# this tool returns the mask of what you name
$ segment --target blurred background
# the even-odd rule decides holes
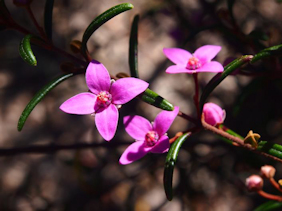
[[[1,30],[0,35],[0,209],[22,211],[65,210],[70,211],[83,210],[126,210],[147,211],[151,210],[196,211],[248,211],[265,202],[264,198],[248,192],[244,187],[245,178],[254,173],[258,173],[261,165],[271,164],[277,167],[276,180],[281,178],[281,164],[227,144],[214,134],[204,131],[194,135],[185,142],[180,152],[174,174],[175,197],[171,202],[167,201],[163,188],[163,168],[166,154],[150,154],[138,161],[126,166],[119,165],[118,161],[127,144],[118,146],[118,142],[131,144],[133,140],[125,131],[121,121],[124,115],[138,114],[152,121],[161,110],[136,99],[123,106],[120,112],[120,123],[115,137],[107,147],[90,147],[82,149],[54,150],[53,148],[43,153],[20,153],[15,150],[6,151],[2,150],[23,147],[102,143],[104,142],[95,127],[93,117],[65,114],[58,107],[70,97],[81,92],[87,91],[84,76],[78,75],[60,84],[45,97],[34,109],[21,133],[17,131],[17,122],[24,108],[38,90],[61,73],[60,64],[69,60],[56,53],[47,51],[36,46],[32,47],[38,62],[36,67],[30,66],[21,59],[18,52],[19,44],[24,35],[15,30]],[[254,54],[267,47],[282,43],[282,5],[280,0],[157,0],[153,1],[139,0],[130,2],[135,8],[115,17],[100,28],[91,36],[88,45],[92,58],[103,63],[112,75],[122,72],[129,73],[128,59],[129,37],[132,20],[136,14],[140,14],[139,31],[139,70],[140,78],[150,83],[150,88],[191,116],[197,116],[193,103],[194,85],[192,76],[184,74],[169,75],[164,72],[171,63],[162,52],[162,48],[177,47],[193,52],[200,46],[209,44],[223,46],[216,60],[225,64],[244,54]],[[249,130],[259,133],[262,139],[282,144],[282,102],[281,59],[271,58],[243,68],[227,78],[217,87],[208,100],[218,104],[225,109],[227,114],[225,125],[245,137]],[[53,41],[56,46],[71,53],[69,43],[73,40],[81,40],[85,29],[95,17],[111,7],[124,2],[116,0],[97,1],[93,0],[55,0],[53,15]],[[5,0],[7,6],[15,21],[36,34],[36,30],[25,9],[14,6],[12,1]],[[173,137],[177,132],[189,129],[193,124],[177,117],[169,131],[169,136]],[[40,25],[43,26],[43,17],[45,1],[34,1],[31,7]],[[215,74],[211,73],[200,73],[199,78],[202,89]],[[276,192],[266,184],[266,190],[272,193]]]

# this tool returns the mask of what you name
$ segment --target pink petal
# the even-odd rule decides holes
[[[166,136],[162,136],[155,146],[152,148],[150,152],[155,153],[163,153],[167,152],[170,146],[169,142],[169,138]]]
[[[199,72],[223,72],[224,68],[223,67],[220,63],[215,61],[212,61],[205,64],[205,65],[195,71]]]
[[[177,65],[171,65],[173,66],[169,66],[166,70],[166,73],[170,74],[183,73],[189,73],[189,70],[184,67]]]
[[[108,107],[101,112],[95,114],[95,120],[96,126],[101,136],[107,141],[111,140],[114,136],[116,131],[118,122],[118,118],[119,114],[117,109],[115,105],[111,104]]]
[[[153,127],[156,132],[157,132],[160,137],[164,135],[168,130],[176,117],[179,111],[179,107],[175,106],[173,111],[163,111],[158,114],[153,124]]]
[[[135,78],[122,78],[113,83],[111,88],[110,92],[112,95],[112,102],[117,105],[125,104],[126,103],[131,100],[138,95],[146,90],[149,85],[148,83],[142,80]]]
[[[148,131],[153,131],[151,123],[146,119],[140,116],[134,115],[136,116],[125,116],[123,120],[125,127],[126,132],[133,138],[134,138],[135,140],[144,141],[146,135]]]
[[[90,114],[94,113],[94,105],[96,101],[96,95],[95,95],[91,93],[87,92],[85,93],[81,93],[72,97],[63,103],[60,107],[61,110],[67,113],[73,114],[77,114],[81,115]]]
[[[119,163],[123,165],[126,165],[131,163],[141,158],[147,154],[148,152],[144,147],[144,142],[140,141],[136,141],[127,148],[123,153],[120,158]]]
[[[219,52],[221,50],[221,46],[211,45],[206,45],[204,46],[203,46],[199,48],[194,52],[194,56],[199,59],[203,62],[208,62],[212,60]]]
[[[192,55],[191,53],[183,49],[177,48],[164,48],[163,51],[167,58],[173,62],[174,63],[180,66],[186,67],[187,65],[188,59],[193,56]]]
[[[109,91],[110,87],[110,76],[107,70],[102,63],[96,62],[98,61],[92,60],[94,61],[90,62],[87,68],[86,73],[86,81],[87,85],[91,92],[95,93],[93,94],[97,94],[101,91]]]
[[[217,124],[219,124],[223,122],[225,118],[225,112],[221,107],[216,104],[212,103],[205,103],[203,107],[203,111],[205,120],[208,124],[215,126]]]

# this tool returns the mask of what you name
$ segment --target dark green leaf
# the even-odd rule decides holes
[[[201,96],[200,101],[200,108],[202,109],[203,106],[211,92],[229,75],[244,64],[249,62],[252,57],[253,56],[247,55],[246,55],[236,59],[224,67],[224,71],[221,73],[219,73],[213,77],[205,87]]]
[[[230,15],[232,18],[233,20],[233,7],[236,0],[228,0],[227,2],[228,8]]]
[[[262,204],[253,211],[270,211],[276,209],[278,210],[277,208],[281,208],[279,210],[281,210],[282,204],[282,202],[273,201],[269,201],[267,202]]]
[[[173,172],[175,164],[177,160],[178,154],[181,147],[184,142],[191,134],[190,132],[185,134],[184,134],[178,138],[177,139],[171,146],[168,152],[165,163],[164,175],[163,179],[166,196],[168,200],[172,200],[173,196],[172,186]]]
[[[281,45],[273,46],[269,48],[267,48],[261,51],[257,54],[255,55],[251,61],[251,63],[253,63],[266,57],[273,56],[282,55],[282,43]]]
[[[133,8],[133,5],[129,3],[124,3],[115,6],[106,11],[94,19],[90,24],[85,31],[83,35],[82,44],[82,52],[86,53],[85,52],[87,49],[87,42],[92,34],[102,25],[109,20],[115,16],[121,13],[131,9]]]
[[[134,77],[139,78],[138,69],[138,29],[139,15],[136,15],[134,18],[131,29],[129,45],[129,63],[131,76]]]
[[[35,36],[29,34],[24,37],[20,44],[19,51],[20,55],[24,61],[33,66],[36,66],[37,64],[36,58],[35,57],[32,51],[31,46],[31,38]]]
[[[46,0],[44,14],[44,24],[45,32],[47,36],[51,41],[52,39],[52,18],[53,10],[54,0]]]
[[[32,99],[27,105],[22,113],[18,122],[18,131],[21,131],[29,115],[34,108],[45,96],[48,93],[55,87],[62,82],[67,79],[75,75],[74,73],[70,73],[59,76],[58,78],[57,78],[53,80],[48,84],[45,86],[38,92],[36,94]]]
[[[142,94],[141,95],[142,100],[147,103],[152,105],[158,108],[160,108],[164,110],[172,111],[174,110],[174,106],[169,102],[165,99],[156,93],[149,89],[146,89],[144,93]]]

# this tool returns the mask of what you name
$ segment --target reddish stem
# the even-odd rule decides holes
[[[198,76],[197,78],[198,74],[199,73],[193,73],[193,76],[195,84],[195,94],[193,100],[194,98],[194,103],[196,107],[197,112],[197,116],[199,120],[200,119],[200,115],[199,100],[199,89]]]
[[[282,190],[280,186],[274,178],[269,178],[269,180],[274,187],[279,191],[282,192]]]
[[[258,193],[258,194],[265,198],[272,200],[278,201],[282,201],[282,196],[279,196],[267,193],[262,190],[260,190],[256,192]]]

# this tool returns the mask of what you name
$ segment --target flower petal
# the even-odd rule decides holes
[[[215,61],[212,61],[205,64],[205,65],[195,71],[199,72],[223,72],[224,68],[220,63]]]
[[[169,140],[168,136],[164,135],[165,136],[162,136],[155,146],[152,148],[150,152],[153,153],[164,153],[168,151],[169,147],[170,147]]]
[[[173,66],[169,66],[166,70],[166,73],[170,74],[183,73],[189,73],[189,70],[184,67],[177,65],[171,65]]]
[[[109,91],[111,82],[110,81],[110,76],[107,70],[102,63],[100,63],[97,61],[94,60],[89,63],[89,64],[86,71],[86,81],[87,85],[91,92],[95,93],[93,94],[97,94],[101,91]]]
[[[211,45],[206,45],[204,46],[203,46],[199,48],[194,52],[194,56],[199,59],[203,62],[205,63],[210,61],[218,54],[221,49],[221,46]]]
[[[118,118],[119,114],[117,109],[115,105],[111,104],[108,107],[101,112],[95,114],[95,120],[96,126],[101,136],[107,141],[111,140],[114,136],[116,131],[118,122]]]
[[[144,147],[144,142],[142,141],[136,141],[127,148],[123,153],[120,158],[119,163],[123,165],[126,165],[131,163],[141,158],[147,154],[148,152]]]
[[[192,55],[191,53],[183,49],[177,48],[164,48],[163,51],[167,58],[173,62],[174,63],[180,66],[186,67],[187,65],[188,59],[193,56]]]
[[[113,83],[111,88],[110,92],[112,95],[112,102],[117,105],[125,104],[141,93],[145,91],[149,85],[148,83],[142,80],[135,78],[122,78]]]
[[[158,114],[153,124],[153,127],[156,132],[157,132],[160,137],[164,135],[168,130],[171,125],[176,117],[179,111],[179,107],[175,106],[173,111],[163,111]]]
[[[95,95],[91,93],[87,92],[85,93],[81,93],[70,98],[63,103],[60,107],[61,110],[67,113],[72,114],[77,114],[82,115],[94,113],[94,105],[96,101],[96,95]]]
[[[148,132],[153,130],[151,123],[146,119],[140,116],[134,115],[136,116],[125,116],[123,120],[125,127],[126,132],[133,138],[139,141],[143,141],[145,140],[145,136],[147,133]]]

